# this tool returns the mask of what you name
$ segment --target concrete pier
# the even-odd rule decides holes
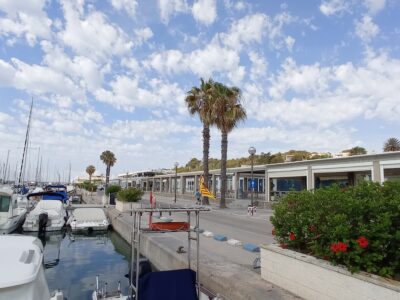
[[[215,293],[218,293],[226,299],[300,299],[300,298],[262,279],[259,274],[245,267],[209,254],[201,249],[200,258],[200,281],[203,286]],[[186,236],[186,233],[150,233],[141,236],[141,253],[145,255],[154,265],[157,269],[162,270],[185,268],[187,267],[187,254],[180,254],[176,252],[179,246],[184,245],[186,251],[187,244],[183,244],[182,239],[175,237],[175,235]],[[108,208],[107,212],[114,229],[127,241],[130,243],[132,232],[132,218],[129,214],[121,213],[113,208]],[[195,250],[192,248],[192,269],[196,268]],[[192,243],[192,247],[195,248],[195,243]]]

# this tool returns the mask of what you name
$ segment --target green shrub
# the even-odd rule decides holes
[[[112,185],[108,187],[107,187],[106,191],[106,195],[110,195],[108,194],[112,193],[110,194],[117,193],[121,190],[121,187],[117,185]]]
[[[141,198],[143,196],[143,192],[141,189],[133,188],[126,188],[128,189],[123,189],[119,191],[117,195],[117,199],[120,201],[127,202],[138,202]]]
[[[386,182],[383,186],[378,183],[366,182],[358,186],[342,189],[336,186],[330,188],[318,189],[313,192],[305,191],[298,193],[291,193],[284,197],[281,202],[275,205],[275,212],[271,219],[274,229],[275,238],[282,246],[328,260],[335,264],[345,265],[352,273],[361,270],[387,277],[397,277],[400,273],[400,183]]]
[[[80,184],[80,188],[84,189],[91,192],[95,192],[97,189],[97,185],[94,184],[87,181],[84,182]]]

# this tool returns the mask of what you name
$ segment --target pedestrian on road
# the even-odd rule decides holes
[[[196,205],[200,205],[201,203],[201,194],[197,189],[195,194],[196,200]]]

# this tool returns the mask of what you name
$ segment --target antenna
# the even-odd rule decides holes
[[[22,158],[20,171],[18,179],[18,185],[21,185],[21,179],[23,182],[23,171],[24,169],[27,152],[29,139],[29,135],[31,119],[32,114],[33,102],[33,97],[32,99],[30,109],[26,134]]]

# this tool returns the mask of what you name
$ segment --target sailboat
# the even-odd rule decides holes
[[[33,101],[32,99],[29,115],[27,129],[25,139],[22,159],[18,182],[17,189],[20,189],[18,194],[11,191],[5,190],[0,191],[0,231],[5,234],[10,233],[17,229],[19,225],[23,223],[25,219],[27,211],[27,206],[24,202],[25,197],[21,194],[25,189],[23,185],[23,175],[28,145],[31,120],[33,105]]]
[[[22,225],[25,219],[27,211],[26,208],[19,207],[17,201],[13,196],[12,190],[8,190],[4,189],[5,190],[0,190],[0,233],[6,234],[10,233],[14,231],[21,225]]]

